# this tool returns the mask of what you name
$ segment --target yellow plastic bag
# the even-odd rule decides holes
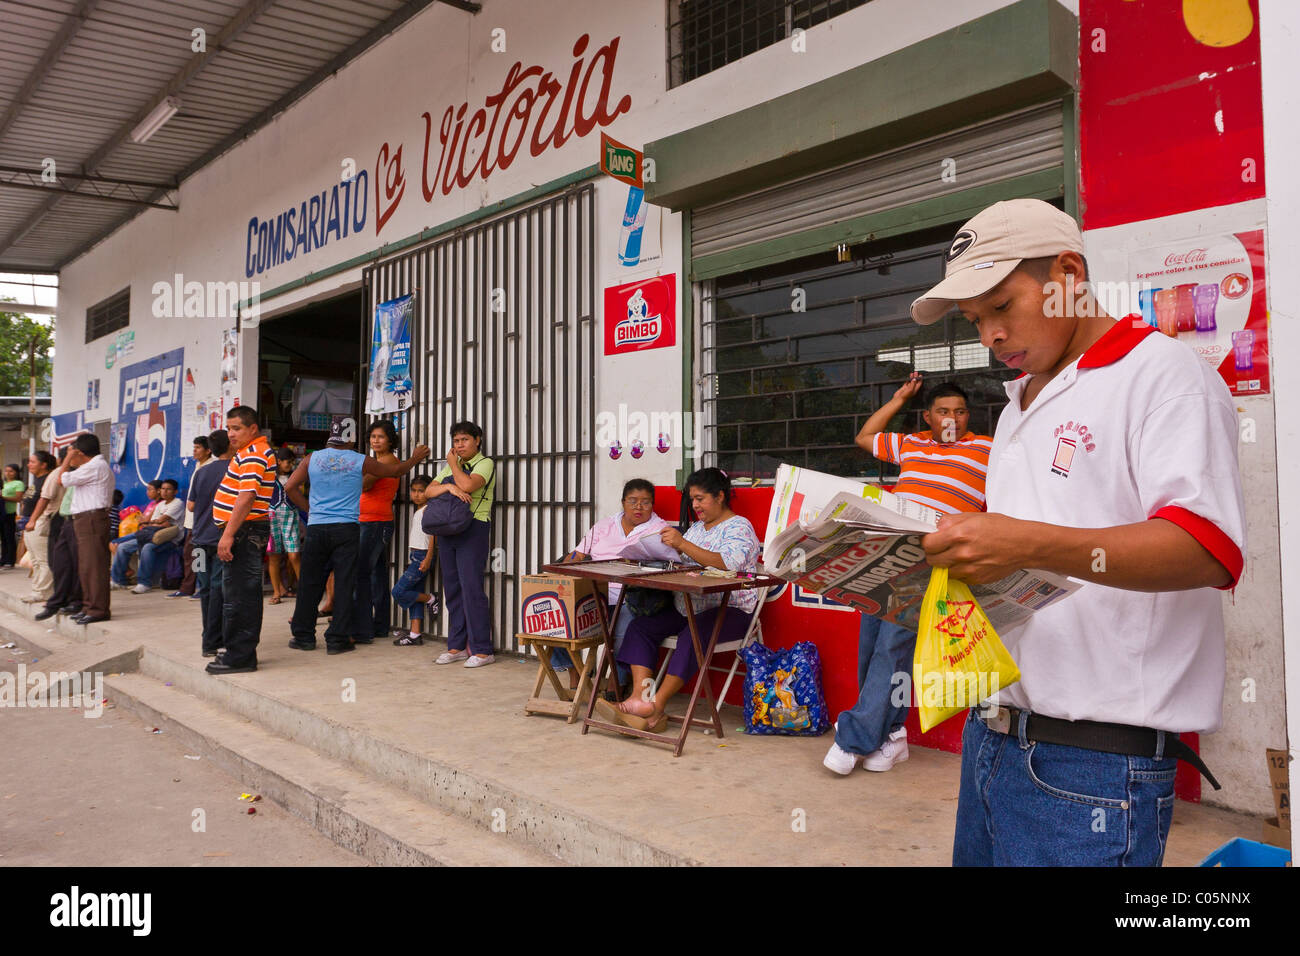
[[[947,568],[936,567],[932,571],[921,609],[913,669],[913,679],[922,733],[979,702],[1020,679],[1018,668],[967,586],[959,580],[950,580]]]

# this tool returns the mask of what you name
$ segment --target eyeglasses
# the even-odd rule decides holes
[[[624,506],[631,510],[644,511],[653,509],[653,502],[642,499],[630,499],[624,499]]]

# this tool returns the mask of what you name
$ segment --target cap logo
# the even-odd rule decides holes
[[[963,254],[977,239],[977,235],[973,230],[967,229],[963,229],[957,233],[946,256],[946,262],[951,262],[955,259]]]

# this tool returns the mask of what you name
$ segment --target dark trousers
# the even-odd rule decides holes
[[[110,555],[108,550],[109,534],[108,509],[104,508],[81,512],[73,516],[77,545],[78,570],[83,596],[83,614],[92,617],[108,617],[110,613],[110,590],[109,585]]]
[[[630,624],[617,660],[626,664],[646,667],[654,673],[659,665],[659,649],[664,639],[670,635],[677,635],[676,647],[671,654],[667,672],[687,682],[698,672],[698,666],[688,620],[672,606],[657,614],[634,618]],[[749,615],[737,608],[727,606],[717,644],[741,640],[749,623]],[[705,653],[718,613],[718,607],[696,612],[695,617],[701,653]]]
[[[455,652],[469,648],[471,653],[488,655],[493,653],[490,606],[484,587],[484,578],[490,539],[490,523],[474,519],[467,530],[456,535],[439,535],[437,539],[438,558],[449,622],[448,649]]]
[[[197,572],[193,569],[194,547],[192,540],[195,532],[191,530],[186,533],[186,537],[182,559],[183,575],[179,589],[182,594],[191,596],[196,592],[197,578]]]
[[[217,545],[200,545],[193,549],[191,571],[195,576],[199,590],[202,621],[202,652],[214,653],[222,646],[223,634],[222,626],[224,607],[224,580],[226,564],[217,558]]]
[[[393,521],[360,522],[359,549],[353,609],[354,621],[351,633],[357,636],[385,636],[391,626],[388,563],[388,548],[393,532]],[[336,595],[339,581],[336,577]]]
[[[357,574],[360,528],[358,522],[308,524],[300,554],[300,572],[294,613],[291,620],[291,631],[295,639],[305,643],[314,643],[319,604],[331,569],[334,574],[334,597],[333,616],[325,634],[327,645],[338,646],[350,643],[353,620],[353,595]],[[355,632],[360,636],[370,636],[368,632]]]
[[[16,561],[16,514],[11,514],[6,511],[0,512],[0,566],[14,566]]]
[[[223,567],[222,645],[225,649],[225,661],[235,667],[256,663],[263,613],[263,559],[269,539],[269,524],[267,520],[253,521],[245,520],[235,533],[232,548],[232,560]]]
[[[51,524],[50,549],[50,565],[54,580],[53,592],[46,602],[46,609],[56,609],[70,605],[82,604],[82,593],[78,571],[77,548],[75,523],[71,518],[56,515]],[[55,532],[56,521],[59,528]]]

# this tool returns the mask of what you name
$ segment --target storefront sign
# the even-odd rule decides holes
[[[116,485],[127,494],[126,504],[140,504],[144,501],[143,486],[150,480],[170,477],[185,485],[179,453],[183,380],[183,349],[176,349],[121,369],[117,421],[127,425],[131,433],[126,456],[132,467],[123,466]],[[131,492],[138,489],[139,493],[133,497]]]
[[[611,355],[668,347],[676,344],[676,329],[675,322],[676,294],[675,273],[665,275],[604,289],[605,355]]]
[[[411,319],[414,297],[410,294],[380,304],[376,308],[372,336],[372,347],[369,372],[369,385],[366,411],[372,414],[390,414],[404,410],[409,405],[412,388],[409,359],[411,344]]]
[[[1263,228],[1232,234],[1201,236],[1135,251],[1130,254],[1130,276],[1140,285],[1139,308],[1147,323],[1186,343],[1217,371],[1234,394],[1263,394],[1269,392],[1268,335],[1265,292]]]
[[[245,274],[248,278],[325,246],[330,240],[346,238],[352,232],[360,232],[365,228],[368,212],[368,172],[364,169],[357,172],[354,178],[337,183],[276,214],[273,219],[260,220],[255,216],[249,220],[246,233]]]
[[[600,165],[601,171],[619,181],[639,189],[643,188],[642,175],[643,154],[639,151],[618,142],[602,131],[601,136],[601,154]]]

